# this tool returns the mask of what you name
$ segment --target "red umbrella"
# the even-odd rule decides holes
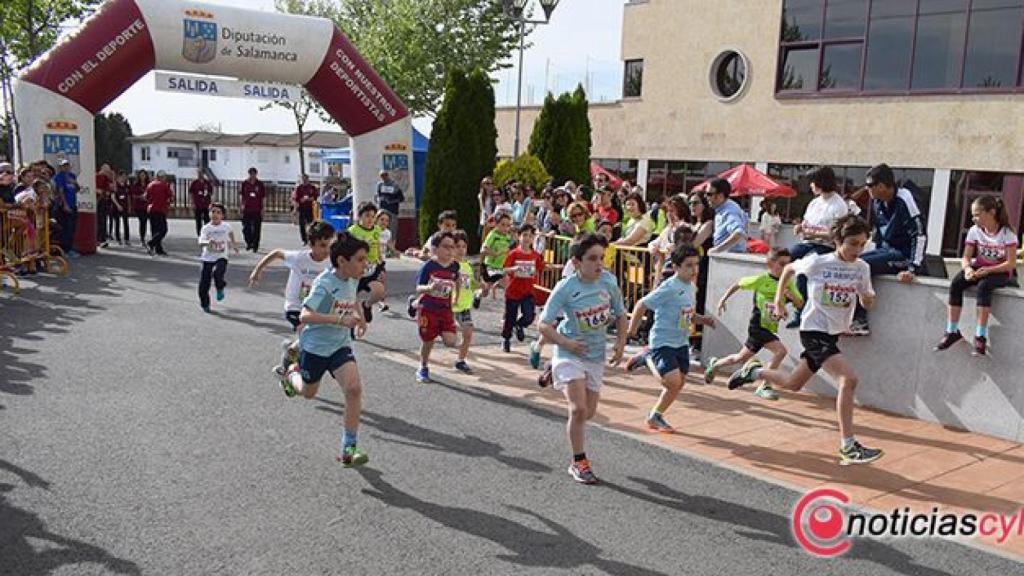
[[[591,161],[590,165],[591,179],[593,182],[599,174],[607,175],[609,184],[614,190],[622,186],[623,180],[612,173],[605,169],[599,164],[597,162]]]
[[[747,164],[742,164],[718,175],[717,177],[727,180],[733,188],[731,196],[738,197],[747,195],[760,196],[767,198],[792,198],[798,194],[793,188],[779,183]],[[695,186],[691,191],[705,191],[711,181],[709,180]]]

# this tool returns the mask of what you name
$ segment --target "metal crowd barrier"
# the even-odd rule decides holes
[[[10,286],[15,295],[20,291],[20,283],[16,272],[21,266],[30,271],[37,270],[41,266],[43,272],[49,272],[65,277],[69,271],[69,265],[59,246],[51,242],[51,231],[48,207],[43,204],[30,211],[18,206],[6,206],[0,209],[0,287]],[[35,240],[30,242],[28,232],[30,218],[35,227]]]

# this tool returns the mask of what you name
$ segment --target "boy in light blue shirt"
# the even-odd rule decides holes
[[[650,332],[648,367],[660,377],[663,388],[658,400],[646,420],[647,426],[652,430],[671,434],[675,430],[665,420],[663,415],[675,400],[684,384],[689,365],[689,339],[691,322],[715,327],[714,318],[696,314],[696,288],[694,284],[699,272],[700,253],[690,244],[676,246],[670,257],[675,273],[635,304],[629,328],[629,334],[635,336],[648,310],[654,311],[654,322]]]
[[[617,338],[610,363],[614,365],[621,360],[625,346],[627,325],[622,297],[615,278],[603,268],[603,260],[607,239],[592,233],[586,233],[578,236],[570,249],[576,273],[563,279],[556,285],[548,299],[541,318],[540,331],[546,340],[555,344],[552,372],[555,389],[563,392],[569,407],[568,434],[574,460],[567,471],[576,482],[595,485],[598,481],[591,468],[584,451],[585,424],[596,413],[606,357],[606,341],[608,326],[614,322],[617,328]]]
[[[290,396],[300,393],[307,399],[315,397],[324,372],[330,372],[342,388],[345,396],[344,424],[341,452],[337,459],[346,467],[362,465],[368,461],[368,456],[357,448],[357,434],[361,409],[361,382],[352,347],[352,337],[362,337],[366,330],[366,323],[361,314],[357,296],[358,283],[367,266],[368,244],[346,232],[340,232],[332,244],[330,254],[331,267],[320,274],[313,282],[310,293],[303,302],[300,320],[305,327],[300,336],[300,349],[298,369],[293,366],[284,380],[285,393]]]

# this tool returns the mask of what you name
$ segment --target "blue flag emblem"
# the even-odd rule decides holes
[[[188,19],[183,19],[183,44],[182,55],[186,60],[196,63],[205,63],[213,60],[216,55],[217,43],[217,23]]]

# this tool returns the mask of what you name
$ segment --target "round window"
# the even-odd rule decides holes
[[[749,71],[747,58],[740,52],[732,50],[727,50],[718,55],[713,62],[710,73],[710,81],[712,90],[722,101],[728,101],[738,98],[746,87]]]

